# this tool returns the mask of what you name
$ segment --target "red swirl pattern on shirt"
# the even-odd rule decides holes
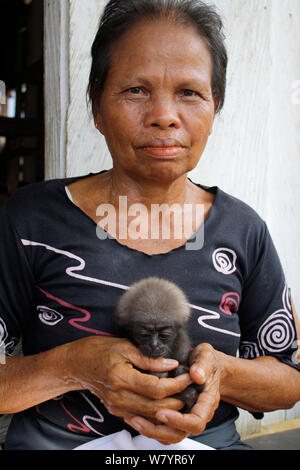
[[[240,298],[238,293],[234,292],[228,292],[223,295],[219,308],[222,312],[228,315],[232,315],[232,313],[234,313],[238,311],[239,304]]]
[[[37,288],[49,298],[56,301],[56,302],[65,307],[80,312],[84,315],[80,318],[73,318],[69,320],[69,325],[70,323],[73,327],[98,335],[111,336],[113,335],[105,331],[94,329],[77,323],[84,323],[89,321],[91,316],[91,314],[86,310],[75,306],[63,300],[58,298],[47,292],[38,286],[36,286]]]

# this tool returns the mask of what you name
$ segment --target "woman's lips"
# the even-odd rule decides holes
[[[185,149],[184,147],[180,146],[169,146],[153,147],[149,146],[147,147],[142,147],[141,149],[146,152],[150,154],[154,157],[160,158],[161,157],[175,157],[181,154]]]
[[[186,147],[183,142],[177,139],[173,138],[155,138],[150,140],[146,140],[140,144],[137,148],[145,152],[149,155],[154,158],[161,159],[170,159],[175,158],[181,155],[185,150],[186,152]]]

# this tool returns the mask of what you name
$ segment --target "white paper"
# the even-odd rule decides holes
[[[165,450],[163,451],[172,450],[215,450],[210,447],[188,438],[186,438],[179,443],[170,445],[164,445],[153,439],[151,439],[141,435],[135,436],[133,439],[131,435],[128,431],[124,430],[101,438],[95,439],[87,443],[77,447],[73,450]]]

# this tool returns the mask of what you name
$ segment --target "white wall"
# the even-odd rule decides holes
[[[104,6],[107,2],[103,0],[70,0],[70,103],[68,119],[68,132],[66,166],[67,175],[73,176],[87,173],[90,171],[95,172],[105,169],[112,168],[111,159],[105,143],[104,139],[95,128],[92,117],[87,113],[86,98],[86,90],[88,83],[90,68],[90,51],[93,40],[98,27],[99,19]]]
[[[224,17],[229,57],[228,88],[224,111],[216,119],[213,133],[200,163],[191,175],[195,181],[210,185],[215,185],[250,204],[267,222],[284,267],[297,309],[300,314],[300,181],[300,93],[293,88],[300,79],[300,0],[214,0]],[[79,175],[111,167],[111,160],[103,139],[95,129],[91,117],[87,113],[85,92],[87,87],[90,63],[90,49],[97,27],[100,14],[106,0],[68,0],[69,19],[63,27],[69,38],[69,47],[67,53],[63,41],[60,46],[68,68],[68,86],[69,90],[66,128],[61,127],[60,161],[47,166],[46,178],[62,176],[62,172],[69,176]],[[239,424],[242,434],[258,430],[260,423],[253,420],[248,413],[242,413]],[[300,416],[300,406],[293,410],[268,414],[264,422],[277,421]],[[47,13],[55,0],[45,0],[46,10],[46,31],[50,28]],[[49,132],[51,131],[51,97],[47,93]],[[48,136],[48,150],[54,146],[58,135],[51,137],[51,132]],[[59,159],[52,152],[48,152],[52,159]]]
[[[300,79],[300,1],[293,0],[214,0],[224,14],[229,57],[229,64],[227,97],[224,110],[215,122],[215,129],[201,162],[192,174],[196,180],[219,185],[225,190],[240,198],[254,207],[267,222],[279,253],[300,314],[300,272],[298,268],[300,261],[300,184],[300,104],[293,103],[293,84]]]

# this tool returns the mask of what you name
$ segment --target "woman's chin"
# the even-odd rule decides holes
[[[147,173],[147,179],[151,180],[157,183],[170,183],[178,179],[187,174],[190,170],[182,166],[183,165],[176,164],[176,162],[161,161],[157,164],[153,165],[148,169]]]

